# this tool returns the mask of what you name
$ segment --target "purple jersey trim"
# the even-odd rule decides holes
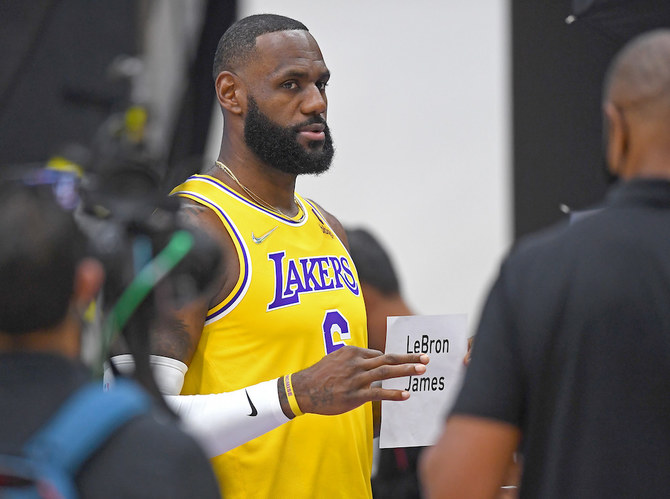
[[[199,194],[189,191],[180,191],[175,194],[179,195],[184,194],[202,201],[206,205],[214,209],[225,219],[231,228],[233,233],[239,244],[244,260],[244,274],[242,278],[242,284],[233,297],[220,309],[206,316],[206,324],[218,319],[227,313],[237,302],[246,291],[248,286],[250,274],[250,262],[248,253],[245,250],[246,247],[240,235],[232,222],[225,212],[216,204],[209,199]]]
[[[254,208],[265,213],[278,220],[291,225],[299,225],[304,223],[307,213],[304,206],[300,200],[297,201],[300,203],[304,215],[298,221],[275,213],[253,202],[242,196],[232,189],[216,179],[198,175],[193,175],[187,180],[196,180],[209,183],[226,192],[237,199]]]

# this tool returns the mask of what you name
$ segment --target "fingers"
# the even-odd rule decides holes
[[[384,354],[378,350],[351,346],[347,345],[337,350],[334,354],[336,355],[348,356],[352,358],[357,357],[365,359],[366,363],[366,368],[371,369],[384,365],[393,365],[415,363],[428,364],[429,360],[429,356],[425,354],[417,353],[400,354],[394,353],[390,353]]]
[[[365,383],[367,384],[388,379],[411,376],[424,374],[426,370],[426,366],[423,364],[402,364],[398,365],[383,365],[368,371],[365,374]]]
[[[371,383],[387,379],[417,375],[425,373],[429,358],[426,354],[413,353],[409,354],[393,354],[395,353],[383,354],[379,351],[368,349],[352,348],[346,354],[357,356],[363,359],[360,365],[359,370],[358,380],[364,384],[368,385]]]
[[[368,362],[371,369],[382,365],[394,365],[410,363],[416,363],[427,364],[429,361],[429,357],[425,354],[411,353],[413,354],[402,354],[388,353],[382,355],[382,354],[369,358]]]
[[[369,358],[366,361],[366,367],[369,369],[373,369],[381,366],[388,365],[411,364],[422,364],[424,365],[429,363],[429,357],[425,354],[402,354],[386,353],[388,354],[379,355],[375,357]]]
[[[468,339],[467,350],[465,357],[464,355],[463,364],[467,367],[469,364],[471,359],[471,355],[474,338],[475,337],[471,337]]]
[[[406,363],[419,363],[426,364],[429,362],[429,358],[426,354],[416,353],[401,354],[393,353],[384,354],[378,350],[347,345],[334,352],[334,356],[347,356],[353,358],[357,357],[365,359],[369,363],[365,366],[370,369],[383,365],[389,364],[394,365]]]
[[[390,389],[386,389],[373,387],[369,389],[368,388],[368,392],[364,398],[367,400],[374,401],[388,400],[389,401],[402,401],[406,400],[410,398],[410,393],[404,390]]]
[[[350,346],[346,346],[341,349],[343,350],[348,349],[355,355],[359,355],[366,359],[372,359],[377,358],[384,355],[381,351],[374,349],[358,347]]]

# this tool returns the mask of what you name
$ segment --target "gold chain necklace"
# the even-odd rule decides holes
[[[247,195],[257,203],[269,210],[288,218],[294,218],[264,200],[259,196],[242,184],[228,167],[220,161],[215,161],[216,166],[225,172]],[[297,199],[294,194],[294,201],[299,213],[302,211],[301,207]]]

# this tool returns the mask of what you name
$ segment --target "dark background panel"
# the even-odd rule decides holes
[[[0,138],[0,165],[22,164],[45,161],[63,145],[71,142],[90,143],[99,126],[115,108],[123,106],[128,98],[129,84],[128,80],[112,78],[109,72],[110,66],[119,55],[135,55],[138,49],[137,2],[133,0],[117,0],[110,2],[83,0],[3,0],[0,4]]]
[[[605,172],[601,110],[601,98],[604,75],[613,55],[631,38],[647,30],[670,26],[670,0],[512,0],[513,149],[515,237],[519,237],[544,227],[565,216],[560,208],[563,204],[573,210],[583,209],[601,201],[611,180]]]
[[[187,76],[187,84],[181,104],[168,159],[169,165],[163,182],[168,190],[181,182],[190,175],[201,170],[211,121],[213,106],[216,98],[212,76],[212,68],[214,57],[219,40],[225,31],[237,18],[237,3],[233,0],[209,0],[206,4],[203,23],[196,54]]]
[[[564,216],[559,207],[563,204],[573,209],[581,209],[601,200],[608,184],[602,153],[601,99],[602,81],[608,62],[621,45],[621,42],[604,37],[580,21],[568,24],[564,21],[571,13],[571,0],[553,0],[549,2],[530,0],[512,0],[513,102],[513,151],[515,236],[518,237],[551,224]]]
[[[138,73],[151,66],[141,62],[152,54],[143,54],[148,24],[156,14],[157,3],[137,0],[92,1],[88,0],[1,0],[0,5],[0,166],[31,166],[43,164],[55,155],[63,155],[82,166],[111,168],[111,164],[131,155],[166,186],[171,187],[201,167],[215,97],[211,73],[211,67],[218,40],[236,16],[236,0],[208,0],[196,5],[202,9],[202,24],[195,36],[196,44],[183,76],[185,85],[182,95],[174,104],[178,110],[175,125],[166,127],[167,142],[161,151],[143,141],[156,136],[151,132],[163,131],[165,123],[146,122],[144,138],[129,144],[123,124],[124,113],[134,104],[145,106],[145,102],[134,102]],[[132,58],[141,65],[135,73],[125,71],[122,62]],[[159,30],[157,41],[164,31]]]

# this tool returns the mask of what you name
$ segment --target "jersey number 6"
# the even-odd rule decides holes
[[[346,344],[343,340],[347,340],[351,339],[348,321],[345,318],[338,310],[328,310],[325,314],[322,326],[324,337],[324,342],[326,355],[338,350]],[[335,333],[339,333],[339,341],[334,340]]]

